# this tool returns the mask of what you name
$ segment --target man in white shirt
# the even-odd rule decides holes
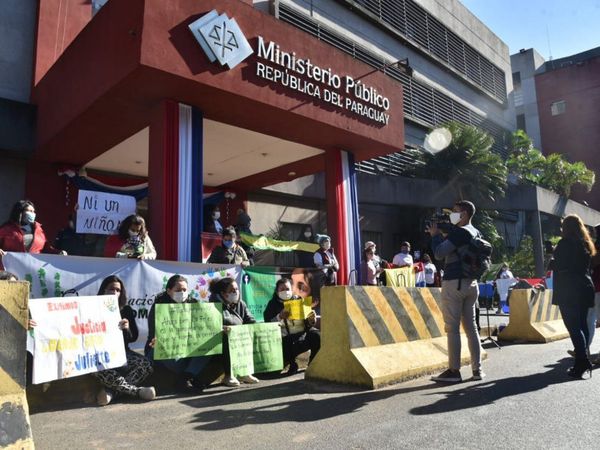
[[[413,266],[413,259],[410,253],[410,244],[404,240],[401,245],[400,253],[396,254],[393,258],[392,262],[395,266],[400,267]]]

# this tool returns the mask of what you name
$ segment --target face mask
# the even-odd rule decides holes
[[[409,251],[408,248],[404,247],[401,248],[401,253],[406,254],[408,254]]]
[[[223,243],[224,247],[228,249],[232,248],[232,247],[234,243],[232,240],[224,240]]]
[[[214,212],[212,215],[212,217],[214,220],[218,220],[220,217],[220,212]]]
[[[280,299],[285,301],[291,299],[293,294],[292,291],[293,290],[287,290],[283,291],[278,291],[278,293],[277,294]]]
[[[34,223],[36,216],[36,214],[32,212],[26,211],[25,213],[24,211],[24,216],[23,216],[27,224],[28,223]]]
[[[227,303],[234,304],[238,303],[239,299],[239,293],[237,292],[233,292],[224,295],[224,298]]]
[[[181,291],[177,291],[172,293],[172,298],[176,303],[183,303],[185,299],[186,293],[187,292]]]
[[[128,230],[128,233],[130,237],[134,237],[138,236],[139,233],[136,231]]]
[[[308,231],[306,231],[305,233],[304,231],[304,235],[306,238],[310,238],[312,236],[312,232]]]
[[[453,225],[456,225],[461,219],[461,213],[459,212],[452,212],[450,215],[450,220]]]
[[[327,251],[328,250],[331,248],[331,243],[328,241],[327,241],[322,244],[322,248]]]

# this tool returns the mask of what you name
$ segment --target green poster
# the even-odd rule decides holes
[[[155,329],[156,343],[154,353],[154,359],[158,360],[183,358],[187,357],[222,354],[222,305],[217,303],[186,303],[184,304],[156,304],[155,309]]]
[[[266,372],[279,371],[283,369],[283,359],[281,331],[278,323],[259,323],[255,324],[232,326],[228,336],[231,367],[233,376],[243,376],[255,373],[262,373]]]
[[[259,323],[263,321],[263,313],[274,292],[276,282],[281,276],[272,272],[274,268],[269,268],[271,273],[250,268],[245,268],[242,277],[242,297],[251,313]]]

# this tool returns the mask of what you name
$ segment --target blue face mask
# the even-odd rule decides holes
[[[232,240],[224,240],[223,242],[223,246],[228,249],[232,248],[234,243]]]

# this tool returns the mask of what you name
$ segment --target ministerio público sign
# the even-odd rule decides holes
[[[390,116],[387,112],[390,108],[390,100],[379,92],[375,87],[367,85],[347,74],[339,75],[330,68],[324,68],[313,63],[310,58],[301,58],[293,51],[284,51],[275,41],[266,41],[262,36],[258,36],[257,49],[256,75],[263,79],[319,100],[377,123],[384,126],[388,124]],[[234,19],[228,18],[226,14],[219,15],[214,9],[188,26],[212,63],[217,61],[223,66],[227,66],[232,69],[254,52]]]

